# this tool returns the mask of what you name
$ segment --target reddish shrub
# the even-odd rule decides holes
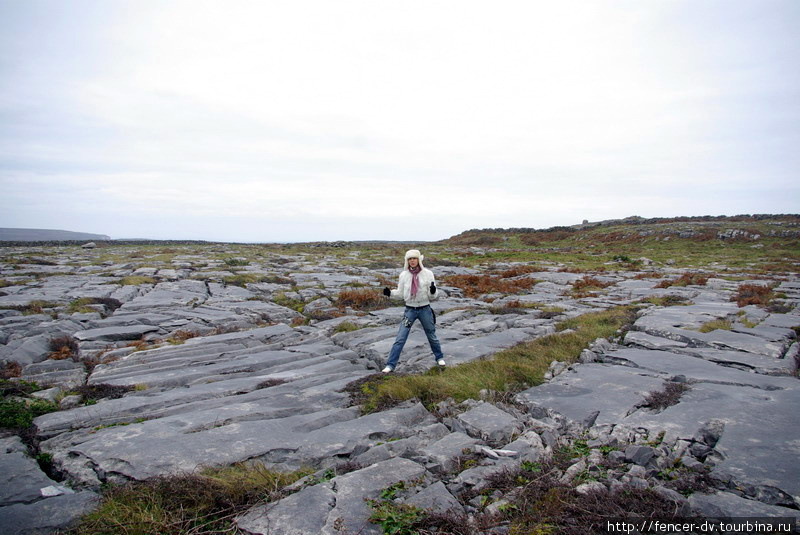
[[[665,280],[654,286],[657,288],[666,288],[672,286],[676,286],[683,287],[691,285],[698,285],[702,286],[706,284],[711,275],[708,275],[700,273],[685,273],[678,278],[670,280]]]
[[[70,358],[76,358],[79,351],[78,343],[71,337],[65,335],[50,340],[49,343],[50,354],[48,356],[49,359],[58,360],[64,360]]]
[[[20,377],[22,374],[22,367],[17,361],[11,361],[6,363],[0,371],[0,379],[8,379],[16,377]]]
[[[755,305],[764,307],[768,306],[770,302],[774,297],[772,289],[768,286],[756,284],[741,284],[738,288],[737,293],[731,297],[731,301],[735,301],[739,307],[750,305]]]
[[[356,289],[352,290],[344,290],[338,294],[336,305],[342,309],[349,306],[354,309],[367,311],[385,308],[389,305],[389,301],[383,294],[376,290],[370,289]]]
[[[521,266],[515,266],[509,269],[504,271],[499,274],[501,278],[511,278],[526,274],[540,271],[540,268],[538,266],[526,265]]]
[[[476,298],[481,295],[491,293],[516,294],[529,289],[535,285],[538,281],[532,278],[528,278],[509,280],[489,275],[453,275],[444,278],[444,282],[448,284],[462,289],[467,297]]]
[[[589,288],[604,288],[610,286],[614,284],[613,282],[604,282],[588,275],[573,283],[573,289],[577,291],[583,290]]]

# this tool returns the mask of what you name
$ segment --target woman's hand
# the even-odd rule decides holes
[[[387,287],[386,286],[383,290],[383,294],[388,297],[391,295],[391,290]]]
[[[435,282],[431,282],[430,287],[430,292],[431,294],[435,294],[437,289],[436,290]]]

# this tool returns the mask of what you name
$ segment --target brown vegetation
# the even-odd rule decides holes
[[[667,382],[663,389],[659,391],[652,392],[644,399],[644,406],[659,412],[670,406],[677,404],[685,391],[689,388],[686,384],[673,382]]]
[[[49,342],[49,348],[50,352],[47,358],[54,360],[76,359],[79,351],[78,343],[70,336],[65,335],[51,339]]]
[[[541,271],[541,268],[535,265],[519,265],[503,271],[498,274],[502,278],[511,278],[530,273],[537,272]]]
[[[335,304],[341,309],[348,307],[358,310],[367,311],[380,309],[389,306],[389,301],[383,294],[376,290],[372,289],[356,289],[352,290],[344,290],[339,293]]]
[[[531,288],[540,281],[530,278],[514,279],[510,280],[489,275],[451,275],[443,279],[444,283],[463,289],[465,297],[476,298],[482,295],[492,293],[513,294],[520,293]]]
[[[6,362],[0,371],[0,379],[8,379],[22,376],[22,367],[18,362],[14,361]]]
[[[769,305],[770,301],[774,298],[774,294],[772,290],[769,286],[757,284],[740,284],[735,295],[731,297],[731,301],[735,301],[740,308],[749,305],[755,305],[765,307]]]
[[[667,288],[673,286],[685,287],[691,285],[697,285],[702,286],[706,285],[708,280],[714,274],[692,273],[685,273],[678,278],[670,280],[664,280],[657,284],[654,288]]]

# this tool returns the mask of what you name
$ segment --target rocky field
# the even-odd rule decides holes
[[[284,490],[277,498],[237,513],[230,529],[256,534],[381,533],[395,523],[420,526],[417,532],[534,533],[529,506],[563,526],[562,533],[592,532],[584,524],[568,527],[578,507],[598,512],[586,522],[604,520],[597,503],[633,493],[648,498],[615,511],[617,517],[647,502],[665,516],[800,517],[800,383],[798,379],[800,276],[793,271],[761,272],[720,265],[700,268],[645,259],[605,258],[602,269],[579,269],[560,261],[497,259],[489,248],[438,243],[425,263],[436,275],[441,292],[434,306],[449,372],[522,343],[564,332],[565,320],[621,306],[635,306],[634,322],[610,337],[597,339],[570,362],[552,362],[539,384],[510,385],[505,394],[486,390],[473,399],[409,400],[367,414],[353,402],[347,385],[371,382],[384,364],[404,308],[381,297],[380,288],[395,283],[405,246],[333,246],[113,245],[95,247],[5,247],[0,252],[0,360],[3,364],[4,431],[0,453],[0,533],[53,533],[73,525],[82,514],[94,510],[107,486],[246,462],[284,471],[303,469],[315,472]],[[415,325],[401,359],[400,374],[437,373],[421,327]],[[12,420],[32,408],[32,426]],[[540,509],[558,491],[562,507]]]

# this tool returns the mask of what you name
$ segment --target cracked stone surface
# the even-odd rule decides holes
[[[404,308],[396,306],[365,312],[335,306],[339,292],[359,286],[382,287],[380,277],[395,278],[398,270],[349,265],[344,273],[339,259],[272,254],[232,272],[223,260],[185,254],[157,267],[127,261],[93,265],[83,261],[98,250],[67,254],[61,266],[29,266],[44,277],[2,288],[0,307],[23,307],[37,300],[48,304],[39,314],[0,308],[0,361],[20,363],[22,378],[55,388],[53,395],[81,385],[124,385],[136,388],[122,397],[46,414],[35,419],[41,451],[49,454],[66,479],[57,482],[43,473],[21,440],[2,438],[0,469],[5,482],[0,497],[0,533],[49,532],[71,524],[79,513],[94,507],[100,485],[255,460],[285,471],[309,465],[323,470],[344,461],[361,461],[361,468],[249,511],[238,519],[239,528],[251,533],[335,533],[339,517],[352,532],[377,533],[364,500],[398,481],[416,481],[400,499],[411,504],[466,510],[457,499],[465,489],[481,487],[489,476],[524,460],[532,463],[551,453],[561,437],[579,430],[599,443],[661,436],[675,458],[685,455],[686,465],[704,465],[740,495],[724,492],[693,499],[692,506],[701,511],[795,511],[800,507],[799,435],[796,414],[800,401],[796,329],[800,324],[797,308],[779,315],[754,306],[739,308],[730,299],[739,283],[711,278],[706,286],[655,288],[658,279],[636,279],[634,272],[610,272],[597,276],[613,284],[597,295],[577,299],[568,293],[583,274],[543,270],[523,276],[541,281],[524,294],[464,297],[460,289],[441,284],[442,297],[434,303],[444,355],[450,367],[490,356],[508,347],[554,333],[559,320],[651,297],[678,296],[689,299],[689,306],[648,307],[622,339],[591,347],[584,362],[551,368],[548,381],[517,394],[517,408],[478,401],[443,420],[415,402],[363,417],[341,390],[352,381],[377,372],[384,364]],[[418,324],[411,332],[398,372],[423,372],[435,365],[425,337]],[[647,398],[673,382],[687,386],[676,404],[658,409],[646,405]],[[80,351],[75,359],[51,360],[50,339],[71,336]],[[800,284],[794,275],[776,288],[788,306],[800,304]],[[535,307],[496,312],[510,301],[556,307],[562,311],[545,314]],[[87,309],[69,310],[78,298],[114,299],[120,306],[94,303]],[[481,273],[480,269],[434,265],[435,275]],[[730,330],[699,331],[708,321],[730,321]],[[699,438],[712,423],[721,427],[712,445]],[[467,451],[476,465],[453,475]],[[129,276],[154,277],[139,285],[124,284]],[[256,282],[233,283],[233,275],[251,275]],[[667,456],[655,448],[652,463]],[[14,270],[0,264],[4,278]],[[57,496],[42,495],[51,486]],[[341,329],[346,321],[357,330]]]

